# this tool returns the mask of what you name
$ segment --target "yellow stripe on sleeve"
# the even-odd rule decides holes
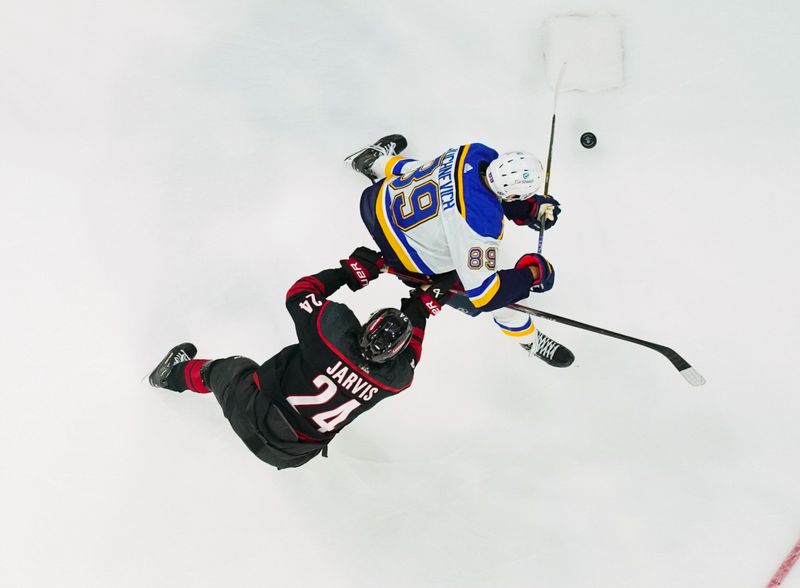
[[[494,278],[482,295],[473,298],[469,297],[474,306],[479,308],[486,305],[494,296],[500,288],[500,281],[499,276],[495,274]]]
[[[463,171],[467,153],[471,144],[468,144],[463,147],[463,151],[459,160],[457,163],[455,177],[456,175],[456,183],[460,205],[461,214],[464,219],[466,219],[466,210],[463,183]]]

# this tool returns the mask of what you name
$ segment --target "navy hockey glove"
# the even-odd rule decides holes
[[[355,291],[360,289],[367,285],[370,281],[376,278],[380,275],[380,267],[383,261],[382,255],[365,247],[360,246],[347,258],[339,261],[346,274],[346,283],[351,290]]]
[[[534,195],[527,199],[520,201],[515,201],[503,203],[503,208],[506,216],[512,220],[518,225],[527,225],[536,231],[540,230],[541,222],[543,219],[545,230],[549,229],[557,222],[558,216],[561,211],[559,202],[550,196]]]
[[[538,278],[535,278],[530,291],[540,293],[548,291],[553,287],[555,278],[555,271],[552,265],[542,255],[535,253],[529,253],[522,256],[515,264],[515,268],[532,268],[534,267],[538,269]]]

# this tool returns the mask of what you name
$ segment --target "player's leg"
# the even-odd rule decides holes
[[[216,397],[233,429],[252,453],[266,463],[280,469],[300,466],[319,454],[326,445],[318,443],[301,442],[296,433],[278,407],[273,404],[269,395],[261,391],[254,375],[259,366],[255,362],[245,357],[237,356],[213,361],[203,368],[203,373],[205,381]]]
[[[214,395],[222,408],[224,416],[230,421],[238,434],[243,429],[249,429],[244,408],[256,390],[253,375],[259,366],[253,360],[240,356],[234,356],[228,358],[215,360],[204,365],[199,371],[204,383]]]
[[[209,360],[194,360],[198,350],[192,343],[182,343],[172,348],[149,375],[149,382],[153,387],[167,389],[178,392],[189,390],[206,394],[210,391],[204,384],[200,375],[200,369]]]
[[[260,392],[254,378],[258,365],[248,358],[239,356],[216,360],[194,359],[197,352],[196,347],[188,342],[173,348],[156,367],[150,375],[150,383],[155,387],[181,392],[187,390],[202,393],[213,392],[232,428],[250,450],[261,460],[280,469],[300,466],[321,452],[325,444],[301,442],[286,419],[264,394]],[[259,427],[257,413],[264,415],[264,427]],[[255,409],[257,403],[260,409]]]
[[[195,359],[197,352],[196,347],[190,343],[182,343],[172,348],[151,373],[149,379],[151,386],[179,392],[187,390],[203,394],[213,392],[221,405],[226,418],[232,412],[231,397],[238,381],[248,377],[252,379],[252,375],[258,366],[253,360],[239,356],[219,360]]]
[[[503,334],[510,337],[532,356],[536,357],[555,367],[567,367],[573,363],[574,357],[571,351],[546,335],[539,330],[534,323],[531,316],[511,309],[501,308],[492,312],[494,321]]]
[[[410,173],[423,165],[425,162],[398,155],[392,156],[382,156],[378,158],[372,166],[371,171],[376,174],[376,181],[385,177],[390,178]]]
[[[402,158],[397,155],[407,147],[407,141],[402,135],[394,134],[381,138],[371,145],[349,156],[345,161],[351,164],[352,168],[368,177],[373,182],[382,178],[401,173],[405,166],[414,160]],[[409,170],[413,167],[409,165]]]

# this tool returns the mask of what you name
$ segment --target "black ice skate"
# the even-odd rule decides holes
[[[537,338],[535,342],[521,345],[529,354],[529,356],[534,356],[544,361],[554,367],[564,368],[570,366],[574,360],[574,354],[568,349],[547,336],[537,329],[536,334]]]
[[[177,364],[184,362],[188,362],[196,356],[197,352],[195,345],[188,343],[182,343],[172,348],[151,373],[149,377],[149,382],[153,387],[160,388],[167,388],[168,379],[173,367]]]
[[[407,140],[402,135],[396,134],[392,134],[377,140],[374,144],[356,152],[345,159],[345,162],[350,163],[353,169],[366,176],[373,182],[377,181],[377,176],[372,172],[371,167],[380,156],[392,156],[401,153],[407,146]]]

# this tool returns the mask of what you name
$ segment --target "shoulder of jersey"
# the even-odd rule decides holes
[[[348,306],[330,300],[321,318],[320,327],[320,337],[328,348],[334,350],[337,355],[342,354],[346,357],[345,361],[349,363],[355,361],[355,351],[356,341],[353,332],[361,328],[359,320]],[[398,392],[408,387],[413,379],[413,367],[404,361],[394,361],[383,364],[377,364],[364,371],[367,375],[363,376],[376,385],[380,386],[389,392]]]
[[[480,169],[498,157],[498,153],[493,149],[481,143],[472,143],[462,147],[466,152],[462,151],[463,165],[460,169],[462,175],[463,197],[461,212],[463,217],[472,230],[482,236],[494,239],[500,238],[503,228],[503,210],[500,202],[496,195],[489,190],[481,180]]]
[[[330,300],[328,300],[319,320],[319,329],[318,334],[326,343],[331,344],[340,349],[348,344],[346,335],[355,327],[360,327],[360,323],[355,315],[349,307],[344,304]]]
[[[370,371],[370,376],[397,391],[407,388],[413,380],[414,374],[414,369],[412,365],[399,358],[396,360],[371,366]]]

